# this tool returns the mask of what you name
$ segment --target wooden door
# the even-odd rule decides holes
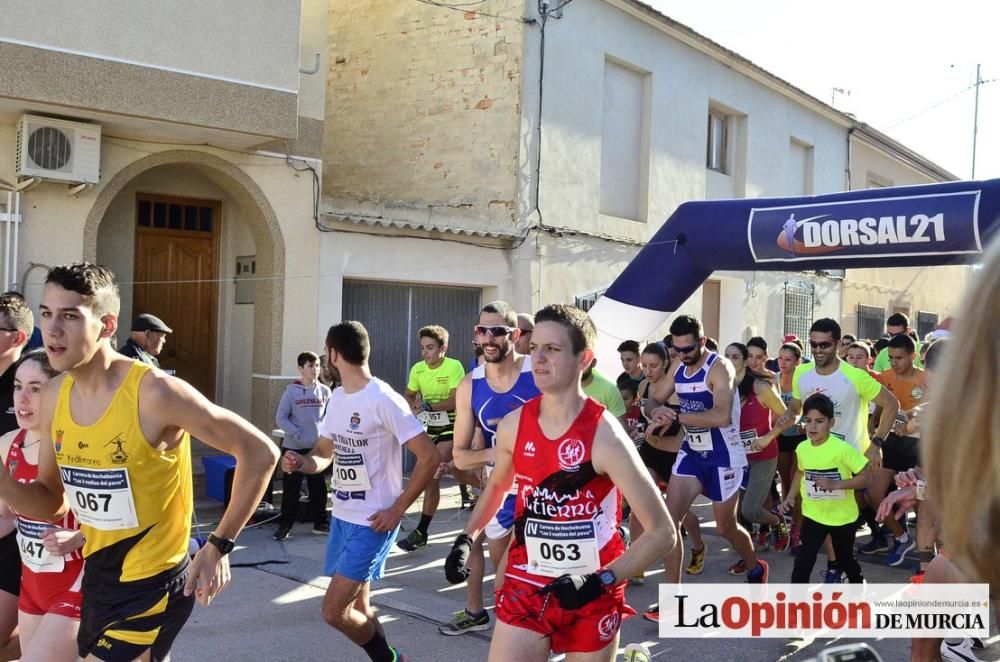
[[[220,219],[221,202],[175,198],[140,194],[137,199],[137,214],[133,306],[133,316],[143,313],[154,314],[173,329],[159,358],[162,369],[176,371],[177,376],[189,382],[208,398],[215,400],[215,390],[218,294],[218,227]]]
[[[705,281],[702,287],[703,296],[702,313],[702,317],[703,335],[719,340],[721,297],[721,285],[720,281],[714,280]]]

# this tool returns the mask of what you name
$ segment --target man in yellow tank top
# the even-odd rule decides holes
[[[264,435],[233,413],[214,405],[187,383],[116,353],[109,342],[116,332],[120,301],[114,275],[107,269],[87,262],[55,267],[47,275],[41,306],[41,326],[46,351],[54,368],[65,372],[48,383],[42,397],[38,482],[21,485],[0,471],[0,499],[31,518],[53,520],[71,507],[86,537],[79,655],[87,660],[167,660],[172,642],[190,614],[195,600],[205,605],[230,581],[227,553],[259,501],[276,462],[276,449]],[[190,434],[238,459],[230,505],[206,545],[190,561],[188,555],[192,503]]]

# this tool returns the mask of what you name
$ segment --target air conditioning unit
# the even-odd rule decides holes
[[[100,125],[29,115],[22,115],[18,126],[16,160],[16,173],[18,177],[36,177],[45,179],[77,183],[97,183],[99,179],[101,129]]]

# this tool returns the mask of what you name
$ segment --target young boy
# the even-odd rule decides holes
[[[803,419],[809,443],[800,443],[796,450],[797,468],[789,493],[781,505],[782,512],[791,512],[801,491],[803,495],[801,507],[803,518],[801,530],[801,548],[795,560],[791,579],[792,583],[808,583],[819,550],[828,534],[831,538],[836,558],[837,569],[846,574],[851,583],[863,583],[862,570],[854,556],[855,522],[860,514],[853,491],[864,489],[870,481],[866,457],[843,440],[831,434],[834,423],[834,405],[830,398],[822,394],[814,394],[803,403]]]
[[[645,426],[645,420],[642,414],[638,398],[637,388],[633,381],[629,378],[618,378],[617,385],[625,406],[626,410],[624,417],[627,424],[626,430],[633,441],[638,443],[642,443]]]
[[[319,423],[331,394],[330,388],[318,381],[320,369],[319,357],[313,352],[303,352],[298,357],[297,361],[301,379],[289,384],[279,404],[276,416],[276,423],[285,433],[282,445],[282,452],[291,451],[299,455],[306,455],[312,450],[319,435]],[[297,518],[300,488],[304,473],[293,471],[283,474],[281,514],[274,539],[281,541],[287,539]],[[314,523],[313,534],[327,535],[329,531],[329,521],[326,513],[327,489],[324,477],[322,473],[306,475],[309,498]]]

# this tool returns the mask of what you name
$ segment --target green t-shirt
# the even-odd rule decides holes
[[[595,368],[592,372],[592,379],[590,383],[583,388],[584,393],[588,396],[604,406],[613,415],[617,418],[625,415],[626,410],[625,405],[617,385],[606,378]]]
[[[847,480],[862,470],[867,464],[867,458],[849,444],[832,435],[817,447],[808,439],[798,445],[796,449],[797,467],[803,474],[802,483],[800,491],[802,514],[816,522],[830,526],[839,526],[853,522],[858,518],[859,512],[853,489],[825,491],[817,490],[814,482],[816,478],[827,477],[837,480]]]
[[[453,358],[445,357],[442,363],[434,369],[430,368],[425,361],[418,362],[411,368],[407,386],[408,391],[420,394],[424,401],[431,404],[446,400],[457,387],[465,376],[465,372],[461,362]],[[456,413],[452,410],[448,412],[425,412],[420,416],[432,437],[452,431]]]
[[[891,368],[891,364],[888,354],[888,347],[881,349],[874,362],[873,367],[874,372],[880,373]],[[915,352],[914,365],[918,368],[922,368],[924,367],[920,358],[920,353],[921,343],[915,341]]]

